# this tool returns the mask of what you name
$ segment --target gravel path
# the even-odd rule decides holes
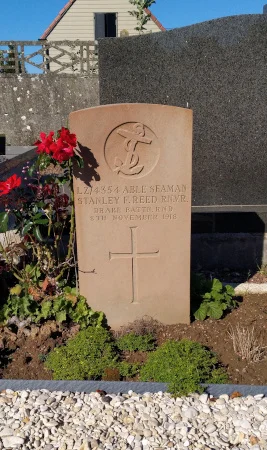
[[[7,389],[0,394],[0,449],[89,450],[93,449],[130,450],[199,449],[208,450],[237,449],[267,449],[267,398],[261,394],[254,396],[241,397],[230,399],[228,395],[221,395],[217,400],[205,394],[175,399],[168,394],[160,392],[153,394],[136,394],[131,391],[124,395],[106,394],[102,391],[89,394],[42,390],[14,391]]]

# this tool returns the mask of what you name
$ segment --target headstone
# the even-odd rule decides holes
[[[85,165],[84,169],[76,169],[74,185],[80,292],[84,295],[93,309],[105,311],[110,326],[115,328],[146,315],[151,316],[166,324],[189,323],[190,313],[190,232],[191,208],[192,111],[170,106],[143,104],[119,104],[99,107],[70,113],[70,131],[76,134]]]

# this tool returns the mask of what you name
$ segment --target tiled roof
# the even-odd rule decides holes
[[[40,38],[41,39],[46,39],[48,36],[56,26],[72,5],[74,4],[76,0],[69,0],[67,3],[59,13]],[[166,30],[163,26],[153,14],[147,9],[145,9],[145,12],[151,16],[151,20],[158,26],[161,31],[166,31]]]
[[[166,29],[156,17],[149,9],[145,9],[145,12],[148,14],[150,14],[151,20],[158,26],[161,31],[166,31]]]

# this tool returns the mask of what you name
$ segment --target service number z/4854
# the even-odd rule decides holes
[[[78,194],[97,195],[101,194],[102,195],[108,194],[119,193],[119,187],[117,186],[105,186],[87,187],[87,186],[83,188],[79,187],[78,188]],[[85,192],[80,192],[83,190]]]

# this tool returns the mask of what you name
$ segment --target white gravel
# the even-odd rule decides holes
[[[218,399],[214,399],[205,394],[173,399],[170,394],[163,393],[138,395],[131,391],[122,395],[93,393],[89,394],[42,390],[14,391],[8,389],[0,393],[0,449],[89,450],[93,449],[128,450],[162,450],[171,448],[179,450],[197,449],[210,450],[267,449],[267,398],[261,395],[230,399],[228,395],[221,395]]]

